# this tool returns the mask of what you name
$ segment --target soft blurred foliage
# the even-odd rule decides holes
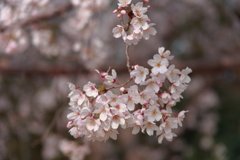
[[[125,62],[124,45],[122,39],[115,39],[112,35],[112,28],[118,24],[119,20],[112,12],[116,7],[116,1],[110,0],[90,0],[84,2],[80,0],[1,0],[0,5],[0,138],[0,160],[60,160],[67,159],[59,150],[59,142],[64,139],[75,140],[68,133],[66,126],[68,109],[68,89],[67,82],[72,82],[81,86],[90,80],[96,83],[102,79],[95,73],[94,69],[106,71],[109,66],[117,70],[120,82],[124,82],[128,77],[128,73]],[[115,141],[110,140],[105,143],[94,142],[90,143],[91,153],[85,160],[149,160],[240,160],[240,52],[240,0],[150,0],[149,16],[152,22],[156,24],[157,35],[152,37],[147,41],[143,40],[136,46],[130,46],[130,57],[131,64],[139,64],[147,66],[146,60],[157,53],[157,48],[163,46],[170,50],[175,57],[173,64],[182,69],[188,66],[193,70],[191,83],[184,96],[183,100],[177,105],[176,110],[189,110],[183,123],[183,127],[176,130],[178,136],[171,142],[164,141],[162,145],[157,144],[157,137],[150,137],[144,134],[132,135],[130,130],[120,130],[119,138]],[[83,144],[83,139],[76,139],[76,143]]]

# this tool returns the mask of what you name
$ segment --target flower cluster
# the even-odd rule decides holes
[[[122,18],[124,14],[125,15],[128,15],[128,20],[125,25],[122,19],[122,25],[118,25],[112,31],[115,38],[117,38],[122,37],[125,43],[129,45],[135,44],[134,45],[138,44],[138,42],[142,37],[147,40],[149,39],[150,35],[154,35],[157,33],[155,29],[155,28],[152,27],[156,24],[152,23],[149,24],[150,20],[146,14],[145,14],[150,6],[144,7],[143,5],[144,3],[148,3],[148,0],[144,0],[143,2],[139,2],[135,4],[131,4],[131,8],[130,6],[131,0],[119,0],[118,7],[118,9],[114,10],[113,13],[119,13],[117,17]]]
[[[96,65],[99,65],[104,57],[103,48],[103,41],[100,40],[100,35],[92,37],[95,30],[100,22],[98,18],[96,18],[96,14],[102,14],[105,9],[109,6],[109,0],[32,0],[0,0],[0,53],[6,54],[29,53],[40,53],[46,56],[50,57],[65,56],[73,51],[82,55],[78,57],[82,62],[86,62],[85,65],[90,68],[88,65],[90,60]],[[56,19],[57,16],[59,21],[48,21],[51,19]],[[98,56],[100,52],[102,56]],[[31,47],[33,43],[34,47]]]
[[[75,142],[66,140],[61,140],[60,143],[59,148],[62,152],[64,155],[68,156],[70,160],[83,160],[85,156],[89,155],[90,153],[90,149],[88,145],[87,144],[79,145]]]
[[[116,79],[117,75],[116,71],[112,69],[112,76],[108,72],[101,72],[97,71],[102,78],[103,84],[99,86],[91,82],[89,82],[80,89],[82,87],[77,87],[73,84],[69,82],[69,87],[71,91],[68,96],[70,99],[69,105],[72,112],[67,115],[69,120],[67,127],[70,128],[70,134],[76,138],[84,136],[87,140],[98,141],[105,141],[110,138],[117,139],[118,129],[120,126],[125,129],[126,128],[133,127],[132,133],[136,135],[139,131],[146,132],[151,137],[155,131],[158,138],[158,142],[161,143],[164,138],[170,141],[176,136],[171,130],[183,125],[184,114],[188,111],[182,111],[177,114],[172,112],[172,107],[183,98],[181,94],[187,87],[191,79],[188,75],[192,70],[188,68],[182,70],[176,69],[174,65],[169,65],[169,61],[174,57],[170,55],[170,51],[164,51],[164,47],[158,49],[158,54],[154,55],[153,59],[148,60],[148,64],[153,68],[149,69],[138,65],[133,66],[133,70],[130,73],[131,79],[136,83],[128,88],[124,88],[123,85],[119,85]],[[111,91],[115,88],[121,88],[117,91]]]
[[[14,29],[4,32],[0,32],[0,52],[5,52],[7,54],[12,54],[17,52],[21,52],[25,50],[29,45],[28,40],[26,33],[22,30],[18,28],[14,28]]]

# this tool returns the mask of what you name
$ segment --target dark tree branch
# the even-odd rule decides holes
[[[82,74],[86,75],[87,74],[93,73],[95,71],[90,71],[83,66],[79,64],[77,65],[64,65],[66,64],[51,65],[43,67],[33,66],[32,68],[26,67],[14,67],[0,64],[0,71],[1,75],[14,75],[23,74],[27,76],[33,76],[37,75],[42,76],[54,76],[61,75]],[[240,69],[240,57],[225,57],[227,58],[222,58],[217,61],[205,60],[201,60],[203,59],[184,61],[185,62],[175,61],[171,62],[171,64],[175,64],[177,68],[182,69],[186,68],[186,66],[187,66],[193,70],[193,74],[208,74],[219,73],[224,71],[227,69]],[[121,66],[117,66],[115,67],[114,67],[118,74],[125,74],[127,73],[125,68]]]

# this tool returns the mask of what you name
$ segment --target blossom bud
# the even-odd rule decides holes
[[[135,71],[139,65],[135,65],[134,67]]]
[[[118,18],[122,17],[122,14],[118,14],[117,16]]]
[[[143,105],[147,105],[149,103],[146,101],[144,101]]]
[[[127,14],[126,13],[125,9],[124,11],[123,9],[120,13],[123,15]]]
[[[162,87],[162,83],[161,82],[156,84],[159,85],[157,86]]]
[[[108,74],[105,72],[103,72],[100,74],[102,78],[106,78],[104,77]]]
[[[137,64],[130,67],[135,70],[136,70],[137,66],[140,66]]]
[[[113,12],[113,13],[117,13],[118,11],[116,8]]]
[[[73,125],[73,121],[69,121],[67,125],[67,128],[69,128],[73,127],[72,123]]]
[[[148,0],[144,0],[144,3],[148,3],[150,1]]]
[[[151,7],[152,6],[148,5],[147,8],[150,9]]]
[[[121,92],[124,92],[125,90],[124,86],[123,88],[122,86],[120,89]]]

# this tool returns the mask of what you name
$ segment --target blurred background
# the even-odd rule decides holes
[[[108,71],[109,66],[117,71],[120,82],[124,82],[129,77],[126,65],[126,60],[124,52],[125,46],[122,39],[115,39],[112,35],[112,29],[121,22],[112,12],[117,6],[117,0],[0,0],[0,160],[66,160],[70,158],[58,149],[64,142],[80,146],[86,143],[83,139],[75,139],[70,136],[66,127],[67,121],[66,115],[71,112],[68,108],[68,96],[69,91],[67,81],[80,86],[85,84],[89,81],[100,83],[101,79],[94,70]],[[131,129],[124,130],[120,129],[117,141],[109,140],[105,142],[90,142],[90,154],[82,158],[86,160],[220,160],[240,160],[240,0],[150,0],[149,4],[151,7],[147,13],[152,23],[156,23],[157,35],[153,36],[147,41],[142,39],[138,45],[129,47],[130,61],[132,65],[136,63],[148,67],[147,60],[157,53],[158,48],[163,46],[172,53],[175,57],[171,64],[175,64],[177,68],[182,69],[189,67],[194,71],[190,74],[192,81],[184,94],[184,99],[174,107],[174,111],[189,110],[183,123],[183,127],[174,131],[178,135],[171,143],[164,140],[162,144],[158,144],[155,136],[150,137],[145,134],[131,135]],[[80,156],[75,160],[81,160]]]

